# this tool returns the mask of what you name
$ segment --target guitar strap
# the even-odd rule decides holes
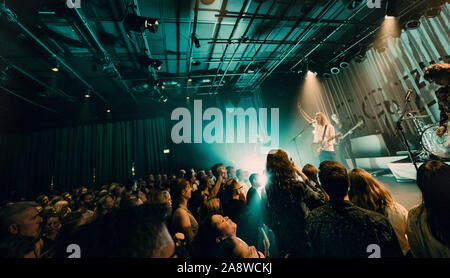
[[[324,129],[324,130],[322,138],[322,143],[323,143],[326,133],[328,125],[326,125]]]

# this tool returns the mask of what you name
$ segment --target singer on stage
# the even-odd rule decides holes
[[[315,119],[309,116],[303,109],[300,103],[298,103],[298,108],[300,113],[307,122],[312,125],[314,129],[313,134],[314,134],[313,147],[314,151],[319,155],[320,162],[328,160],[330,161],[334,160],[334,145],[336,141],[335,138],[335,132],[334,128],[324,113],[320,112],[316,113]]]

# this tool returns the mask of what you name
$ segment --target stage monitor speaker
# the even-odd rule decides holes
[[[382,134],[377,134],[371,135],[351,139],[352,155],[356,158],[363,158],[384,157],[389,156],[389,152]]]

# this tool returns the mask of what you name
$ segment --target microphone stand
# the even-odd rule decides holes
[[[396,123],[396,130],[401,134],[403,141],[404,144],[407,148],[408,153],[411,160],[416,170],[416,172],[418,171],[418,167],[413,154],[412,153],[412,152],[407,139],[404,133],[404,130],[402,126],[402,122],[407,112],[408,112],[406,108],[408,105],[410,101],[410,99],[408,98],[406,99],[407,105],[406,103],[405,109],[403,113],[399,119]]]
[[[296,139],[301,136],[304,132],[311,124],[309,124],[309,125],[303,128],[296,136],[291,139],[292,140],[290,141],[295,143],[295,147],[299,158],[300,165],[303,165],[301,158],[300,152],[298,148],[298,143],[297,145]]]

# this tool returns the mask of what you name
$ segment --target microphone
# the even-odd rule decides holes
[[[413,89],[409,89],[407,92],[405,99],[405,101],[410,102],[411,95],[415,92],[414,91]]]

